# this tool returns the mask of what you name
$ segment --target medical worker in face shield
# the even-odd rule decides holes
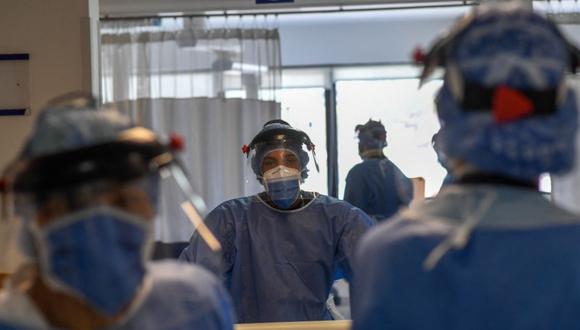
[[[387,145],[385,126],[379,121],[370,120],[365,124],[356,126],[355,130],[358,134],[359,142],[359,155],[363,161],[352,168],[347,175],[344,196],[344,200],[360,208],[377,221],[381,221],[390,218],[403,206],[408,206],[413,196],[413,188],[411,180],[405,176],[399,168],[383,154],[383,150]]]
[[[378,227],[364,238],[357,253],[355,266],[361,275],[355,278],[354,329],[580,329],[580,218],[557,207],[538,192],[538,177],[542,172],[563,173],[571,169],[575,155],[578,107],[575,93],[565,84],[566,73],[577,69],[580,52],[565,39],[555,24],[517,3],[480,6],[457,23],[444,38],[437,42],[425,58],[424,78],[438,65],[445,67],[444,84],[436,99],[437,111],[442,126],[436,140],[447,158],[455,182],[443,189],[433,200],[401,214],[400,218]]]
[[[363,212],[349,204],[327,196],[301,190],[300,185],[307,176],[308,153],[303,148],[313,151],[314,146],[307,135],[281,120],[274,120],[265,124],[263,128],[243,150],[250,158],[252,168],[260,182],[264,185],[265,191],[257,195],[227,201],[215,208],[206,218],[206,223],[217,236],[223,247],[221,262],[216,263],[206,243],[195,233],[188,247],[183,252],[180,258],[209,267],[221,277],[229,290],[233,299],[239,322],[298,321],[332,319],[325,305],[335,277],[340,272],[350,281],[356,271],[351,265],[354,248],[362,234],[372,225],[372,220]]]
[[[36,125],[21,154],[7,174],[8,192],[13,193],[18,216],[24,221],[21,245],[33,261],[18,270],[0,295],[0,329],[233,329],[233,312],[227,292],[213,275],[199,267],[173,262],[147,262],[152,245],[152,233],[160,171],[178,171],[173,148],[147,129],[131,126],[126,118],[113,109],[96,108],[94,100],[87,97],[74,97],[52,103],[39,116]]]

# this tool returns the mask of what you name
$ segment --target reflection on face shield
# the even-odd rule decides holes
[[[15,199],[17,215],[28,222],[37,222],[42,227],[70,214],[90,208],[102,206],[109,206],[130,213],[147,221],[153,221],[156,211],[157,192],[160,180],[157,174],[151,174],[143,178],[123,183],[115,180],[103,179],[80,185],[53,190],[49,192],[17,193]]]
[[[302,166],[300,159],[294,151],[283,148],[275,149],[267,153],[263,158],[261,162],[261,172],[264,173],[276,167],[281,165],[289,168],[296,169],[297,171],[301,170]]]
[[[263,179],[266,190],[270,198],[274,204],[283,209],[289,209],[294,204],[298,197],[300,192],[300,172],[296,169],[287,167],[283,165],[280,165],[265,172],[263,176]]]

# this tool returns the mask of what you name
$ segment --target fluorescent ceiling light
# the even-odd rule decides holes
[[[232,66],[232,70],[239,70],[243,72],[251,71],[254,72],[267,72],[268,70],[267,66],[252,64],[243,64],[238,62],[234,62]]]
[[[166,16],[169,17],[182,16],[186,14],[183,12],[165,12],[163,13],[158,13],[158,16],[162,17]]]

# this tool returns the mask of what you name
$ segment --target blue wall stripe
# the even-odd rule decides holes
[[[0,54],[0,61],[8,61],[25,60],[29,60],[29,54],[25,53],[21,53],[17,54]]]
[[[0,109],[0,116],[21,116],[26,115],[26,113],[27,109],[23,108],[25,109]]]

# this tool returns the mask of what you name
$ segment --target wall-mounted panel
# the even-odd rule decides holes
[[[0,54],[0,116],[20,116],[29,114],[30,105],[29,94],[29,54],[23,53],[17,54]]]

